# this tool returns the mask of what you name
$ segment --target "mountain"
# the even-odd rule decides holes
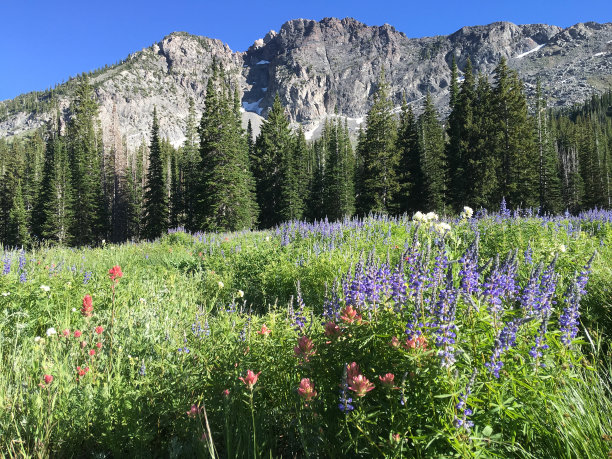
[[[316,136],[324,117],[339,115],[348,117],[351,127],[355,128],[364,120],[380,72],[384,69],[394,103],[399,107],[403,95],[418,108],[425,95],[431,93],[438,109],[445,115],[447,109],[451,62],[454,54],[461,72],[469,56],[476,71],[490,74],[501,58],[505,56],[510,67],[518,71],[529,93],[539,77],[551,106],[567,106],[583,100],[591,94],[612,87],[612,23],[582,23],[566,28],[543,24],[517,25],[507,22],[498,22],[483,26],[464,27],[451,35],[420,38],[410,38],[390,25],[368,26],[354,19],[326,18],[320,21],[297,19],[285,23],[278,32],[270,31],[244,52],[234,52],[221,41],[180,32],[172,33],[158,43],[131,55],[119,64],[92,72],[91,78],[100,107],[100,120],[106,140],[118,132],[125,137],[129,149],[148,139],[154,105],[160,119],[160,133],[177,146],[182,143],[189,98],[193,98],[199,111],[203,108],[206,84],[214,59],[222,65],[227,76],[242,89],[243,120],[251,119],[256,130],[270,108],[275,94],[279,94],[292,121],[304,125],[308,137]],[[43,125],[51,116],[51,95],[55,97],[65,116],[75,84],[74,79],[49,91],[26,94],[10,101],[0,102],[0,138],[18,135]]]

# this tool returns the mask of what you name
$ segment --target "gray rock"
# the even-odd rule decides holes
[[[220,41],[179,32],[171,34],[158,43],[131,55],[123,62],[96,74],[92,81],[100,108],[100,119],[106,141],[118,129],[130,149],[148,140],[154,105],[158,110],[161,134],[177,147],[183,142],[189,99],[193,97],[198,114],[203,110],[206,85],[213,59],[222,64],[227,79],[241,90],[245,124],[250,119],[256,132],[271,106],[276,92],[280,96],[294,125],[302,124],[308,137],[318,137],[323,119],[337,114],[348,117],[352,131],[362,123],[369,107],[379,74],[384,69],[394,104],[399,106],[404,95],[418,110],[425,95],[429,92],[442,116],[447,114],[450,65],[454,54],[461,71],[469,56],[476,71],[490,75],[501,58],[506,58],[510,67],[518,70],[528,93],[533,92],[538,77],[552,105],[567,106],[583,100],[593,93],[612,87],[612,24],[580,23],[566,29],[544,24],[518,25],[507,22],[498,22],[483,26],[464,27],[449,36],[410,38],[389,25],[367,26],[353,19],[326,18],[320,21],[297,19],[285,23],[278,33],[271,31],[262,39],[258,40],[244,53],[234,52]],[[17,112],[0,118],[0,137],[18,135],[44,125],[52,113]],[[59,99],[59,107],[66,115],[71,91],[67,85]],[[118,127],[113,122],[113,108],[117,111]]]

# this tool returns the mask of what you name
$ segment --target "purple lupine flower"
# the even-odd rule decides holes
[[[455,416],[454,422],[456,429],[463,429],[469,432],[471,427],[475,424],[467,418],[473,414],[472,408],[467,407],[467,400],[472,390],[478,372],[476,368],[474,368],[471,377],[466,386],[465,391],[460,393],[458,402],[455,407],[456,407],[457,411],[461,412],[461,417]]]
[[[499,317],[503,311],[502,301],[503,289],[501,279],[502,276],[499,264],[499,255],[497,255],[494,266],[483,286],[482,296],[488,301],[489,305],[488,309],[491,315],[495,317]]]
[[[92,276],[92,272],[91,271],[87,271],[84,273],[83,280],[83,285],[87,285],[89,282]]]
[[[529,354],[533,359],[537,360],[543,356],[542,350],[548,350],[549,346],[546,344],[546,338],[547,328],[549,320],[549,316],[547,314],[542,320],[538,332],[534,338],[535,342],[534,346],[531,347]]]
[[[449,264],[444,242],[443,240],[436,240],[436,245],[438,252],[435,258],[434,265],[430,279],[427,288],[434,294],[442,283]]]
[[[495,341],[495,346],[489,362],[485,363],[485,365],[493,374],[499,380],[499,372],[503,366],[501,359],[502,354],[512,347],[516,346],[516,335],[520,326],[532,320],[531,318],[522,318],[518,319],[515,319],[508,322],[498,335]]]
[[[511,212],[510,211],[507,207],[505,197],[502,197],[502,200],[500,206],[500,215],[503,217],[508,218],[511,216]]]
[[[484,285],[483,296],[489,301],[489,311],[496,321],[503,314],[503,299],[511,299],[515,297],[517,292],[516,277],[518,267],[516,251],[512,251],[508,255],[504,263],[500,265],[499,260],[499,254],[496,258],[494,267]]]
[[[537,308],[536,303],[539,290],[539,283],[541,274],[543,267],[541,263],[534,269],[533,269],[520,297],[520,303],[526,317],[530,317]]]
[[[338,282],[335,278],[329,298],[326,291],[326,296],[323,307],[323,316],[328,320],[335,321],[339,316],[340,308],[340,301],[338,293]]]
[[[338,406],[341,412],[347,414],[351,411],[354,410],[354,406],[351,404],[353,399],[349,397],[348,389],[349,391],[348,372],[348,365],[344,365],[342,381],[340,392],[340,402]]]
[[[478,265],[478,249],[479,237],[477,236],[473,243],[468,248],[459,260],[460,268],[459,273],[461,292],[465,295],[469,296],[473,294],[478,294],[480,291]]]
[[[561,341],[567,346],[569,346],[578,333],[578,322],[580,315],[579,306],[580,300],[586,293],[586,287],[592,261],[596,255],[596,251],[584,267],[580,273],[576,275],[575,280],[568,288],[564,296],[564,300],[566,305],[559,319],[559,327],[562,332]]]
[[[455,363],[454,346],[456,335],[455,315],[456,313],[456,292],[452,284],[452,271],[449,267],[448,272],[448,279],[446,287],[441,290],[437,301],[434,308],[434,321],[431,325],[434,327],[435,345],[439,348],[438,355],[441,358],[441,367],[450,367]]]
[[[533,251],[531,247],[531,244],[529,243],[527,248],[524,253],[524,260],[526,264],[533,264],[532,255],[533,257]]]
[[[291,309],[293,313],[291,316],[292,324],[293,327],[296,332],[303,334],[306,324],[306,318],[304,315],[304,311],[305,305],[302,296],[301,292],[300,281],[298,280],[296,285],[297,295],[297,301],[298,309],[296,310]]]
[[[11,265],[12,259],[8,251],[5,255],[3,259],[3,270],[2,274],[5,275],[9,274],[11,269]]]
[[[559,276],[555,272],[555,268],[557,257],[555,256],[553,260],[542,274],[541,277],[536,299],[535,308],[536,315],[541,318],[548,317],[552,314],[552,306],[557,303],[553,300]]]
[[[391,291],[392,289],[391,297],[394,303],[396,312],[399,312],[403,306],[406,300],[406,280],[404,276],[402,265],[402,261],[394,268],[391,278]]]
[[[19,279],[20,283],[26,283],[27,281],[27,270],[26,272],[25,270],[21,272],[20,277]]]
[[[25,269],[26,261],[26,255],[24,249],[22,248],[19,253],[19,260],[18,258],[19,268],[18,266],[19,271],[23,271]]]

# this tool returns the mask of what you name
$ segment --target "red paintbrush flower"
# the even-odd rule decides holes
[[[86,317],[91,317],[93,310],[93,305],[92,298],[88,293],[83,299],[81,311],[81,314]]]
[[[246,386],[249,390],[252,390],[254,385],[255,385],[261,372],[260,370],[260,372],[256,374],[251,370],[247,370],[247,374],[243,377],[239,377],[239,378]]]
[[[109,276],[112,281],[118,282],[118,279],[122,277],[123,275],[121,268],[119,265],[117,265],[110,269],[109,270]]]

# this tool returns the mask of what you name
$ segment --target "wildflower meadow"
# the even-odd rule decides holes
[[[503,209],[495,213],[465,211],[454,219],[430,213],[399,217],[373,216],[334,222],[288,222],[268,231],[189,234],[178,228],[154,242],[75,249],[44,247],[31,251],[3,248],[0,284],[0,450],[5,457],[449,457],[606,458],[612,450],[611,336],[612,332],[612,212],[596,210],[576,215],[540,216],[531,211]]]

